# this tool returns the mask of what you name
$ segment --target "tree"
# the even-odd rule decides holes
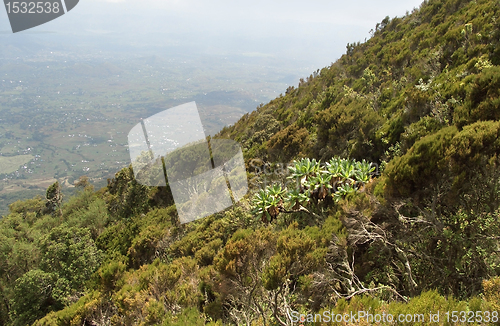
[[[61,192],[61,188],[57,180],[54,184],[53,184],[47,189],[46,196],[47,201],[46,206],[46,211],[49,213],[53,214],[58,210],[60,215],[62,216],[61,203],[62,205],[63,196]]]
[[[74,182],[75,187],[84,189],[85,190],[90,189],[88,190],[93,190],[94,188],[90,182],[88,177],[86,176],[80,176],[78,180]]]
[[[11,301],[11,306],[10,317],[14,326],[21,326],[30,325],[35,321],[53,310],[61,309],[62,305],[55,300],[53,296],[54,285],[57,280],[57,274],[49,273],[38,269],[28,271],[15,282],[13,299]]]
[[[57,276],[57,282],[52,285],[52,289],[53,297],[61,303],[68,303],[74,301],[84,292],[86,283],[99,266],[101,259],[101,253],[97,248],[91,236],[90,232],[87,228],[69,227],[63,225],[55,228],[41,240],[40,247],[42,255],[39,269]]]

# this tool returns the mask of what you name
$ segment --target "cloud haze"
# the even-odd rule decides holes
[[[72,42],[77,45],[81,42],[87,45],[129,45],[144,48],[158,46],[183,46],[195,49],[198,53],[206,51],[217,54],[255,52],[260,52],[282,57],[299,58],[311,61],[311,65],[327,65],[344,53],[346,42],[364,41],[369,35],[369,31],[387,15],[391,17],[400,16],[420,5],[420,0],[390,1],[335,1],[315,0],[306,2],[297,0],[251,1],[214,0],[210,1],[193,0],[81,0],[78,6],[66,16],[26,32],[52,31],[66,36],[65,42]],[[5,34],[10,29],[5,11],[0,9],[0,30]],[[57,36],[52,35],[51,39],[57,42]]]

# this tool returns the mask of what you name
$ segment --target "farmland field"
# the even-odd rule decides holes
[[[7,174],[14,172],[20,167],[29,162],[34,158],[32,155],[15,155],[17,156],[8,157],[4,156],[0,156],[0,171],[2,171],[2,173]]]

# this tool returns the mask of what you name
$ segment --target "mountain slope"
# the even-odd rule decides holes
[[[477,97],[475,105],[471,103],[473,96],[486,96],[479,93],[476,77],[486,74],[494,75],[496,70],[490,71],[489,66],[500,64],[498,12],[498,3],[494,1],[432,1],[423,5],[420,10],[401,18],[385,19],[377,26],[372,38],[363,44],[348,44],[346,54],[329,67],[319,70],[305,80],[301,80],[298,88],[289,88],[286,95],[278,98],[245,117],[232,127],[225,129],[223,134],[241,141],[248,149],[248,157],[264,156],[272,160],[280,159],[287,161],[296,156],[312,156],[323,159],[336,155],[365,158],[380,162],[390,160],[391,156],[385,153],[392,147],[399,146],[403,155],[418,138],[449,125],[463,126],[479,120],[498,119],[495,109],[474,108],[482,99]],[[492,96],[498,97],[494,84],[490,84]]]

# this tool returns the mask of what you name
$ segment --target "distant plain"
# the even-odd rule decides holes
[[[101,54],[77,59],[65,52],[48,52],[40,54],[5,60],[0,65],[0,214],[7,213],[7,204],[18,198],[30,197],[37,193],[43,195],[46,187],[57,180],[70,192],[74,181],[84,174],[99,188],[120,169],[131,163],[127,149],[127,134],[140,120],[177,105],[193,101],[197,103],[207,136],[215,133],[224,126],[235,122],[244,114],[253,110],[261,103],[265,103],[285,92],[287,87],[298,84],[299,76],[311,73],[305,69],[300,70],[292,64],[285,65],[266,55],[253,53],[236,56],[164,57],[155,55],[119,56]]]

